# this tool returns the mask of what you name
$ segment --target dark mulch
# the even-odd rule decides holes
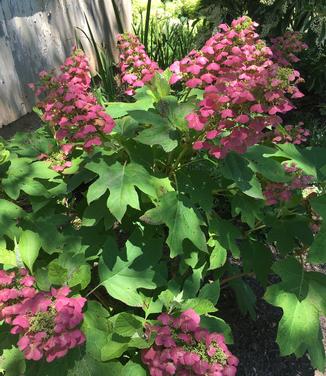
[[[251,320],[249,316],[243,317],[240,312],[232,292],[228,289],[222,290],[221,297],[219,301],[219,315],[231,326],[235,343],[230,347],[232,352],[240,359],[237,376],[314,376],[315,372],[310,365],[310,361],[306,356],[298,360],[295,356],[281,357],[276,340],[278,322],[282,316],[282,310],[276,307],[271,306],[262,299],[263,289],[252,279],[247,279],[247,281],[256,294],[257,298],[257,321]],[[326,333],[326,322],[323,320],[324,333]]]

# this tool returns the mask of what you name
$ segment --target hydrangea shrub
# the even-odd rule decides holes
[[[264,300],[282,309],[276,340],[282,355],[308,356],[314,368],[324,370],[325,362],[319,319],[325,314],[326,276],[314,270],[314,265],[326,262],[325,244],[326,224],[326,153],[324,149],[306,146],[309,134],[302,124],[287,124],[286,114],[300,105],[300,74],[292,65],[297,61],[292,57],[304,47],[288,35],[269,46],[258,36],[256,23],[242,16],[230,25],[222,24],[201,50],[193,51],[164,72],[150,59],[136,37],[131,35],[119,36],[121,83],[127,95],[125,102],[99,102],[92,90],[87,57],[76,48],[59,71],[41,72],[41,82],[35,89],[39,97],[38,110],[45,126],[30,134],[18,134],[8,141],[0,141],[0,371],[9,376],[47,376],[122,375],[145,376],[187,375],[232,376],[244,369],[233,348],[232,328],[219,315],[221,286],[229,289],[245,319],[255,319],[255,295],[247,281],[254,277],[265,290]],[[280,61],[281,51],[287,63]]]
[[[162,313],[158,318],[161,324],[160,326],[147,326],[147,335],[150,336],[153,332],[156,333],[155,342],[149,349],[143,350],[142,355],[143,362],[148,366],[151,376],[170,375],[201,375],[232,376],[236,375],[236,367],[239,362],[237,358],[232,355],[225,344],[225,340],[222,334],[211,332],[200,327],[200,317],[192,308],[180,313],[180,317],[176,318],[166,313]]]

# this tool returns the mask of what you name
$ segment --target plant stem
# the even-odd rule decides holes
[[[267,226],[263,224],[264,225],[261,225],[252,229],[248,230],[246,233],[246,235],[252,234],[251,233],[267,227]]]
[[[107,303],[98,292],[94,291],[94,295],[101,304],[108,310],[110,310],[111,307]]]
[[[221,285],[225,284],[233,280],[241,278],[245,276],[254,276],[255,274],[254,272],[251,272],[247,273],[241,273],[234,275],[233,275],[222,280],[220,284]]]
[[[181,166],[176,169],[177,170],[181,169],[194,163],[205,161],[205,159],[203,158],[199,159],[196,159],[186,163],[182,164]]]
[[[183,157],[189,149],[190,144],[185,143],[183,147],[183,148],[180,153],[177,157],[174,163],[171,168],[170,173],[170,174],[174,172],[178,166],[178,165]]]
[[[151,4],[151,0],[148,0],[147,3],[146,17],[145,22],[144,39],[144,45],[146,51],[148,47],[148,42],[149,26],[150,18]]]
[[[189,88],[182,99],[182,100],[184,103],[187,99],[191,91],[191,88]]]
[[[102,283],[99,284],[87,293],[85,297],[86,298],[93,293],[100,287],[102,286]]]

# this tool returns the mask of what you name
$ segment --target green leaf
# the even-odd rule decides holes
[[[241,218],[242,222],[246,223],[252,228],[256,227],[255,226],[256,219],[261,220],[262,218],[262,210],[265,206],[264,201],[255,199],[244,195],[236,194],[238,195],[234,196],[231,202],[232,208],[232,212],[233,216],[241,214]]]
[[[323,220],[321,227],[314,240],[310,248],[308,255],[308,260],[313,263],[320,264],[326,262],[326,231],[326,194],[318,197],[313,198],[310,200],[311,208],[322,216]]]
[[[234,257],[240,257],[240,251],[237,243],[240,238],[241,240],[242,235],[238,228],[233,225],[230,221],[222,219],[216,215],[210,220],[210,234],[217,238],[218,241],[223,248],[231,251]]]
[[[185,117],[194,110],[195,106],[194,101],[183,102],[179,103],[176,97],[172,96],[167,96],[161,99],[157,104],[156,107],[162,117],[167,118],[172,127],[177,128],[183,131],[189,130],[187,121]]]
[[[106,208],[107,196],[108,195],[103,195],[98,199],[90,203],[86,208],[83,214],[82,221],[82,226],[89,227],[95,226],[101,219],[105,219],[107,225],[109,224],[113,225],[115,221],[115,218],[113,217],[108,209],[104,209],[102,208]]]
[[[20,157],[27,157],[34,158],[42,153],[51,154],[55,147],[56,143],[51,132],[45,127],[41,127],[31,132],[17,132],[10,140],[6,145],[9,150],[13,153],[17,153]]]
[[[38,257],[41,246],[41,242],[40,238],[38,234],[29,230],[24,230],[26,231],[23,231],[20,237],[19,244],[19,251],[21,258],[24,263],[29,269],[31,271],[32,271],[34,263]]]
[[[325,148],[317,147],[307,147],[305,148],[300,150],[304,155],[311,163],[316,169],[317,171],[317,179],[321,182],[325,181],[326,177],[326,150]]]
[[[221,167],[221,171],[224,177],[233,181],[242,192],[247,195],[259,199],[264,199],[261,186],[253,171],[249,168],[249,162],[245,158],[240,155],[236,153],[229,153],[222,163]]]
[[[183,298],[185,299],[192,298],[196,296],[200,286],[203,276],[203,271],[205,267],[205,264],[197,268],[192,268],[192,272],[190,276],[185,280],[183,287]]]
[[[113,215],[120,221],[121,221],[127,209],[127,206],[140,210],[138,194],[136,190],[136,187],[149,196],[157,199],[159,190],[171,189],[167,185],[166,179],[160,179],[150,175],[148,171],[140,165],[133,163],[122,165],[117,161],[112,165],[108,165],[103,159],[99,162],[91,162],[85,167],[99,175],[99,177],[89,188],[87,194],[88,204],[100,197],[109,189],[110,193],[109,197],[107,201],[107,206]]]
[[[204,315],[208,313],[216,312],[217,310],[214,305],[210,300],[201,298],[192,298],[194,299],[189,299],[182,303],[180,309],[183,311],[191,308],[192,309],[199,315]]]
[[[144,222],[154,225],[166,224],[169,229],[169,234],[167,239],[167,243],[170,249],[171,258],[183,253],[183,240],[188,239],[200,250],[206,252],[207,250],[205,236],[200,227],[202,222],[189,201],[185,196],[179,195],[175,192],[170,192],[161,197],[156,207],[147,211],[141,218]]]
[[[306,217],[296,216],[292,216],[294,217],[283,219],[278,219],[273,223],[270,231],[267,236],[268,242],[276,242],[277,247],[283,255],[292,252],[297,248],[300,248],[300,242],[307,247],[311,245],[313,241],[313,235],[309,225],[309,221]]]
[[[204,285],[200,290],[198,296],[198,297],[202,299],[206,299],[210,300],[215,306],[217,304],[220,294],[220,284],[218,280],[215,281],[210,283],[209,282]]]
[[[35,162],[28,158],[15,158],[11,159],[11,163],[7,173],[7,177],[2,180],[2,186],[7,195],[11,198],[15,200],[19,197],[21,191],[23,191],[29,195],[34,196],[50,197],[50,194],[46,188],[37,179],[42,179],[50,181],[54,181],[54,178],[60,176],[56,172],[49,168],[50,164],[49,162],[39,161]]]
[[[282,277],[282,285],[287,291],[295,294],[300,301],[306,298],[308,292],[309,286],[307,276],[304,271],[300,263],[293,257],[288,258],[274,263],[272,270],[277,274]]]
[[[151,169],[154,164],[154,155],[156,151],[150,146],[142,144],[137,142],[132,139],[124,141],[124,146],[130,158],[130,161],[141,165],[147,169]]]
[[[110,295],[116,299],[120,300],[130,306],[135,306],[142,307],[143,303],[143,299],[137,290],[140,288],[149,289],[155,289],[160,282],[157,278],[157,274],[153,267],[158,261],[155,255],[160,255],[162,248],[161,240],[150,237],[143,237],[137,232],[127,241],[123,250],[119,250],[114,240],[109,237],[103,248],[102,256],[99,261],[99,272],[101,284],[105,287]],[[155,259],[153,259],[153,249],[156,253],[154,253]]]
[[[158,313],[162,312],[163,304],[159,299],[156,299],[156,300],[152,297],[145,297],[144,295],[143,300],[143,304],[142,309],[144,310],[145,314],[145,316],[146,320],[148,316],[153,313]]]
[[[180,294],[179,290],[179,288],[177,292],[173,291],[173,293],[171,290],[167,289],[167,290],[162,291],[159,296],[159,300],[167,310],[167,311],[171,311],[173,307],[177,305],[178,307],[182,301],[182,291]]]
[[[254,272],[259,282],[261,282],[263,286],[267,285],[268,280],[268,276],[271,271],[271,267],[273,262],[273,257],[270,248],[261,243],[253,241],[247,240],[241,243],[241,252],[243,263],[243,268],[245,273]]]
[[[136,110],[147,110],[153,107],[155,99],[154,94],[146,87],[138,89],[135,96],[136,102],[131,103],[121,102],[109,102],[106,108],[106,112],[114,119],[127,115],[129,111]]]
[[[38,234],[41,240],[42,248],[46,253],[52,254],[56,252],[62,252],[65,246],[65,236],[60,230],[64,224],[68,222],[69,218],[62,214],[58,214],[55,212],[55,208],[50,206],[51,207],[45,207],[41,210],[35,213],[33,212],[27,215],[25,219],[29,224],[29,228]]]
[[[109,338],[108,339],[108,343],[102,347],[101,352],[101,357],[103,361],[106,361],[115,359],[120,358],[122,354],[128,350],[129,346],[129,341],[127,338],[123,338],[124,342],[120,341],[113,341],[111,337]]]
[[[0,264],[11,266],[17,266],[17,264],[16,255],[14,251],[11,251],[0,247]]]
[[[270,153],[273,149],[260,145],[255,145],[248,150],[243,156],[250,162],[250,168],[255,172],[259,173],[269,180],[275,182],[287,182],[291,180],[291,179],[285,172],[283,165],[272,158],[268,158],[268,153]]]
[[[315,238],[311,246],[308,254],[308,258],[309,262],[317,264],[322,264],[326,262],[326,253],[325,249],[326,239],[326,223],[325,219],[323,223],[320,228],[320,229]]]
[[[0,326],[0,354],[2,354],[4,349],[9,350],[17,343],[17,338],[10,333],[10,328],[11,327],[3,322],[2,323]],[[0,364],[0,369],[1,367],[1,362]]]
[[[225,264],[227,257],[227,251],[217,240],[211,239],[210,238],[209,245],[214,247],[210,255],[209,266],[208,270],[214,270],[218,268],[220,268]]]
[[[305,155],[304,151],[294,145],[290,143],[286,144],[280,144],[277,146],[279,150],[275,153],[274,152],[274,156],[279,157],[283,157],[296,164],[297,167],[301,169],[308,175],[310,175],[316,177],[317,174],[315,166],[313,162]]]
[[[152,125],[156,127],[161,125],[165,125],[169,126],[167,119],[163,117],[159,114],[158,113],[151,110],[147,111],[142,110],[139,110],[135,111],[129,111],[129,116],[133,119],[138,123],[146,125]]]
[[[131,337],[143,327],[143,319],[132,314],[125,312],[121,312],[123,313],[119,313],[115,319],[114,327],[114,331],[119,335],[123,336],[124,337]]]
[[[113,328],[112,333],[107,339],[107,343],[103,346],[102,345],[101,356],[102,360],[109,360],[120,357],[124,352],[130,348],[135,348],[139,349],[148,348],[152,343],[145,338],[144,339],[143,330],[143,325],[144,319],[138,316],[126,312],[122,312],[110,318],[110,322]]]
[[[25,367],[25,362],[23,354],[21,351],[14,347],[10,348],[12,349],[5,349],[1,355],[0,356],[0,372],[5,374],[5,376],[20,376],[24,374],[26,366]]]
[[[116,124],[114,128],[114,132],[116,132],[123,136],[125,138],[130,138],[134,137],[135,134],[139,127],[138,122],[133,119],[129,116],[124,116],[124,117],[115,121]]]
[[[139,111],[133,111],[128,113],[133,119],[142,124],[149,125],[151,126],[142,130],[134,139],[137,141],[146,145],[160,145],[165,152],[169,152],[176,148],[178,144],[176,131],[172,128],[168,121],[168,120],[153,112]]]
[[[154,77],[152,79],[146,86],[148,86],[151,90],[157,101],[169,95],[171,90],[169,83],[169,79],[164,74],[158,73],[156,73]]]
[[[237,278],[228,282],[228,283],[234,292],[236,297],[237,303],[239,307],[242,314],[244,315],[249,314],[252,319],[256,319],[255,305],[256,301],[256,297],[254,293],[247,283],[241,278]],[[231,276],[236,276],[240,274],[240,270],[237,266],[229,265],[227,269]]]
[[[71,351],[64,357],[49,363],[45,361],[31,362],[28,365],[27,371],[25,376],[59,376],[57,375],[66,376],[98,376],[102,375],[109,376],[121,376],[123,367],[119,362],[109,362],[105,363],[97,361],[88,355],[84,354],[81,348],[77,348]]]
[[[201,326],[212,332],[222,333],[223,334],[225,338],[225,342],[228,344],[234,344],[233,340],[232,333],[230,326],[222,319],[218,317],[209,315],[207,315],[201,317]]]
[[[102,354],[102,347],[108,343],[108,337],[112,334],[113,330],[113,326],[109,320],[109,314],[100,303],[93,301],[88,301],[86,310],[84,314],[84,318],[82,326],[82,330],[86,337],[86,353],[93,357],[93,358],[97,360],[101,360]]]
[[[281,278],[283,281],[268,288],[264,297],[267,302],[271,304],[282,308],[283,312],[283,316],[279,324],[277,338],[276,340],[280,348],[281,354],[285,356],[293,353],[298,357],[303,356],[307,350],[313,366],[323,372],[325,367],[325,354],[320,326],[320,316],[325,316],[326,312],[326,276],[315,272],[305,272],[300,264],[293,257],[288,259],[276,262],[273,269]]]
[[[14,204],[9,201],[2,199],[0,199],[0,238],[5,234],[12,238],[16,235],[18,235],[18,231],[16,225],[17,220],[24,215],[24,211],[18,206]]]
[[[193,168],[193,165],[186,166],[177,171],[177,176],[178,186],[180,191],[186,193],[190,198],[192,202],[197,203],[207,214],[212,210],[214,201],[213,190],[218,186],[218,180],[216,176],[212,173],[211,168],[211,163],[207,162],[197,162],[196,165],[197,168]]]
[[[91,270],[90,265],[86,262],[84,254],[75,254],[71,252],[64,252],[66,253],[60,254],[58,258],[50,262],[48,266],[48,277],[50,282],[55,285],[62,285],[66,284],[70,287],[79,286],[81,290],[85,289],[90,282],[91,278]]]
[[[130,361],[124,366],[123,371],[123,376],[146,376],[147,374],[144,368],[139,364]]]

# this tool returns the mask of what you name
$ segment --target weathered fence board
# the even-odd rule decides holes
[[[97,41],[105,44],[114,54],[115,36],[119,31],[118,24],[113,7],[112,0],[0,0],[0,127],[13,121],[30,111],[34,103],[34,97],[27,85],[30,82],[36,82],[39,71],[53,68],[62,63],[75,43],[76,26],[86,31],[87,27],[84,14],[86,15]],[[124,29],[129,31],[131,23],[131,0],[115,0]],[[89,56],[93,53],[82,33],[77,31],[79,37],[85,45]]]

